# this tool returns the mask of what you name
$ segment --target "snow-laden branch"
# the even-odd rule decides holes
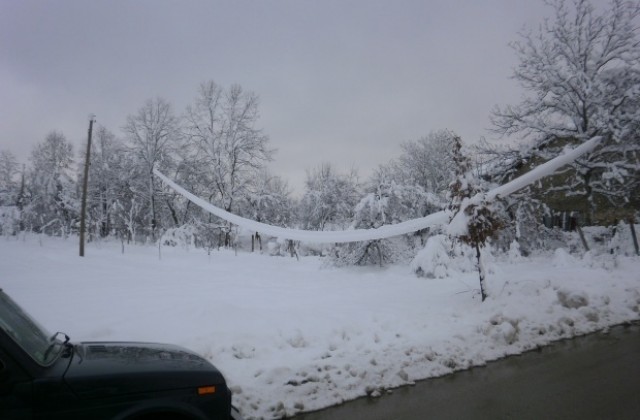
[[[311,231],[274,226],[237,216],[213,205],[189,192],[168,178],[155,168],[153,173],[177,192],[203,209],[221,218],[250,231],[254,231],[279,238],[297,240],[310,243],[342,243],[374,240],[387,238],[413,232],[427,228],[447,224],[451,217],[451,212],[445,211],[434,213],[424,217],[390,225],[386,225],[373,229],[356,229],[341,231]],[[581,145],[539,166],[518,178],[506,184],[496,188],[484,194],[479,194],[467,201],[465,205],[478,204],[484,199],[491,200],[500,197],[505,197],[527,186],[544,177],[552,174],[561,167],[572,162],[582,155],[593,150],[600,143],[601,137],[595,137]],[[462,215],[465,211],[460,211],[457,215]]]

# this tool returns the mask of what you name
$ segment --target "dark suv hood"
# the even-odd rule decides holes
[[[221,390],[226,389],[225,380],[219,371],[209,362],[192,352],[179,346],[164,344],[124,342],[87,342],[76,345],[73,358],[65,375],[65,380],[71,388],[81,398],[95,398],[127,394],[175,390],[191,388],[195,389],[202,386],[215,386]]]

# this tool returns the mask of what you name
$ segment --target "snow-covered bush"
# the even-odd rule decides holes
[[[428,193],[418,186],[399,185],[392,181],[388,182],[383,178],[371,183],[368,193],[360,201],[354,209],[354,219],[351,227],[355,229],[373,229],[390,224],[394,224],[418,217],[424,216],[440,209],[441,205],[440,201],[434,194]],[[333,255],[336,265],[381,265],[395,262],[412,257],[415,250],[415,242],[408,236],[399,237],[365,242],[350,243],[337,246]]]
[[[608,245],[610,252],[617,255],[624,255],[626,256],[635,255],[635,248],[633,242],[633,238],[630,225],[621,221],[611,229],[611,236]],[[637,225],[635,228],[636,232],[638,231]]]
[[[299,241],[295,241],[286,239],[279,238],[275,238],[268,241],[267,246],[267,251],[270,256],[287,256],[299,258],[302,255],[308,255],[303,252],[301,253],[301,245]]]
[[[333,256],[334,263],[338,266],[363,265],[377,265],[381,266],[392,263],[409,259],[413,255],[414,251],[406,239],[406,237],[395,237],[393,238],[362,242],[355,242],[346,244],[336,247]]]
[[[477,270],[476,261],[476,251],[471,247],[463,242],[451,239],[448,235],[439,234],[429,237],[424,248],[420,250],[411,262],[411,268],[419,277],[434,278],[445,278],[454,276],[458,273],[463,273],[472,272]],[[489,260],[493,258],[488,246],[484,251],[485,259]]]
[[[447,235],[436,235],[429,238],[424,248],[420,250],[411,263],[411,269],[419,276],[429,278],[444,278],[449,276],[452,263],[452,245],[450,240]]]
[[[160,239],[160,244],[164,246],[170,246],[174,247],[179,246],[183,248],[188,249],[195,246],[196,241],[196,237],[198,233],[197,229],[194,225],[188,224],[180,227],[167,229],[162,235]]]

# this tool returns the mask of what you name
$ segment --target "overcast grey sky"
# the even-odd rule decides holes
[[[0,0],[0,149],[9,149],[25,164],[32,148],[52,130],[62,131],[78,151],[85,146],[89,113],[96,113],[98,122],[119,136],[127,115],[132,114],[148,99],[159,96],[169,101],[179,115],[195,96],[198,83],[211,79],[225,87],[237,83],[261,96],[259,124],[277,150],[271,169],[300,191],[307,170],[329,161],[340,171],[356,167],[364,179],[377,166],[400,154],[400,143],[418,138],[436,129],[452,129],[470,143],[487,134],[492,106],[516,102],[522,93],[509,77],[517,61],[508,44],[524,26],[537,27],[549,10],[539,0],[340,0],[169,1],[157,0],[59,0],[55,1]]]

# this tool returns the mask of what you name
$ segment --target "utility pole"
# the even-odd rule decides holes
[[[84,258],[85,232],[86,208],[88,186],[88,181],[90,161],[90,154],[93,124],[95,121],[95,115],[91,114],[90,119],[88,133],[88,141],[87,145],[85,162],[82,194],[80,228],[80,235],[79,256]]]

